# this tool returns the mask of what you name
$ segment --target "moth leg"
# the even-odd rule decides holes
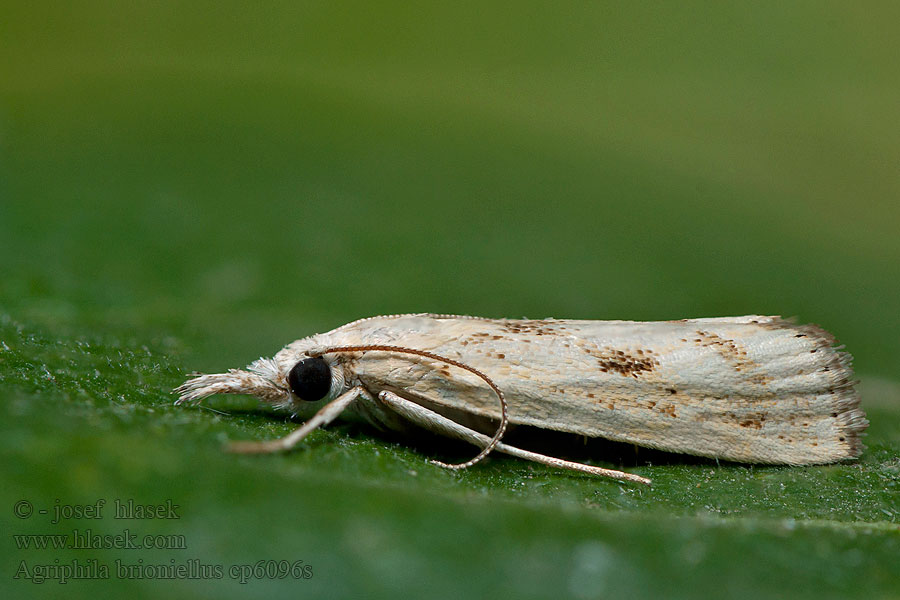
[[[379,393],[378,398],[394,411],[414,423],[430,431],[471,443],[483,448],[491,441],[490,437],[463,426],[429,409],[403,398],[392,392],[386,390]],[[606,469],[569,461],[532,452],[508,445],[501,442],[495,446],[495,450],[520,458],[555,467],[626,481],[649,485],[651,481],[646,478],[616,470]]]
[[[339,416],[346,408],[363,394],[371,398],[364,388],[357,386],[344,393],[326,405],[300,427],[286,436],[278,439],[265,441],[241,441],[229,443],[226,448],[229,452],[240,453],[270,453],[290,450],[314,430],[329,423]]]

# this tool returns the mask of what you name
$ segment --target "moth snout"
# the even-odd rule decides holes
[[[263,401],[274,403],[282,402],[287,394],[285,390],[257,372],[232,369],[226,373],[206,374],[197,375],[172,391],[180,396],[175,404],[198,402],[209,396],[217,394],[241,394],[252,395]]]

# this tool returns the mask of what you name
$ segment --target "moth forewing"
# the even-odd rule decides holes
[[[385,390],[470,426],[500,421],[500,406],[482,377],[453,365],[461,362],[495,382],[508,404],[509,422],[582,435],[628,442],[657,449],[745,462],[792,464],[825,463],[854,458],[863,450],[859,437],[867,424],[856,393],[849,355],[834,347],[831,335],[814,325],[798,326],[777,317],[753,316],[661,322],[490,319],[448,315],[415,314],[375,317],[352,322],[333,331],[292,342],[272,358],[268,384],[246,389],[243,394],[287,389],[288,372],[301,361],[330,349],[352,346],[393,346],[417,350],[419,354],[380,351],[323,354],[333,377],[328,399],[357,386],[367,392],[349,409],[381,424],[398,422],[387,406],[371,400]],[[215,386],[193,380],[178,389],[193,401],[211,393],[242,393],[240,384],[207,376]],[[295,407],[305,402],[286,392]],[[421,355],[431,353],[441,360]]]
[[[798,326],[776,317],[741,317],[650,323],[614,321],[502,320],[411,315],[363,320],[331,332],[339,343],[364,339],[424,348],[480,367],[504,389],[509,404],[510,422],[633,443],[658,449],[745,462],[811,464],[854,458],[861,450],[859,436],[866,424],[853,383],[848,354],[832,347],[833,337],[815,326]],[[430,405],[490,419],[499,418],[496,403],[479,379],[425,359],[373,353],[352,360],[353,375],[367,388],[386,389]]]

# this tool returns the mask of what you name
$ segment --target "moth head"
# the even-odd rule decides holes
[[[225,373],[197,375],[174,390],[179,396],[175,403],[197,402],[209,396],[222,393],[251,395],[278,408],[288,409],[302,417],[310,416],[327,403],[344,391],[345,383],[342,370],[333,356],[312,356],[296,351],[281,352],[274,358],[261,358],[249,365],[246,370],[232,369]]]

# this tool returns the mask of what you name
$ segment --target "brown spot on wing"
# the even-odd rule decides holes
[[[598,363],[604,372],[614,372],[624,376],[631,376],[636,377],[642,373],[654,371],[655,365],[655,361],[647,359],[633,357],[628,355],[618,356],[607,359],[598,359]]]
[[[662,404],[656,409],[661,413],[672,418],[677,418],[677,415],[674,404]]]
[[[503,328],[508,332],[515,335],[523,334],[540,336],[549,335],[557,335],[564,332],[565,327],[556,321],[550,320],[522,320],[518,321],[510,321],[503,323]]]
[[[694,343],[699,346],[711,348],[726,360],[732,364],[735,371],[739,372],[752,371],[757,369],[759,365],[748,358],[747,351],[737,341],[721,337],[714,333],[703,330],[697,330],[696,335],[700,337],[694,339]],[[749,382],[764,385],[774,380],[772,376],[762,374],[757,374],[746,377]]]
[[[763,412],[753,413],[747,413],[739,416],[733,412],[729,412],[724,414],[725,416],[732,419],[737,422],[739,426],[744,428],[761,429],[767,418],[767,413]]]
[[[631,376],[636,378],[640,375],[652,372],[659,363],[657,359],[647,356],[642,352],[608,348],[601,348],[585,340],[576,340],[575,343],[579,349],[597,360],[599,370],[604,373],[616,373],[623,376]]]

